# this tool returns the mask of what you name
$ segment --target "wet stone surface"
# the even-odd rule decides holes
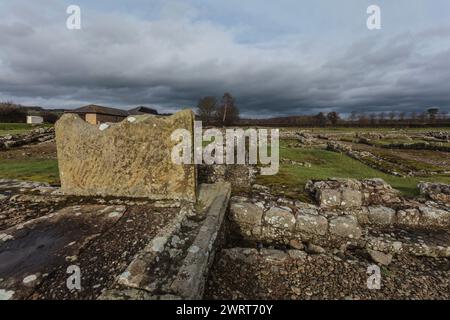
[[[133,258],[156,234],[163,227],[179,213],[181,204],[174,202],[148,202],[143,200],[66,197],[51,193],[58,190],[43,184],[0,182],[1,193],[6,196],[0,201],[0,299],[95,299],[107,288],[112,285],[115,278],[124,271]],[[79,266],[81,273],[81,290],[68,290],[66,282],[69,276],[66,269],[72,265]]]

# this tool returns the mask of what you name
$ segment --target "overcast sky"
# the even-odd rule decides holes
[[[142,105],[156,106],[159,111],[172,111],[186,107],[195,107],[199,98],[206,95],[220,96],[226,91],[231,92],[244,115],[261,117],[275,115],[308,114],[333,110],[343,113],[353,111],[421,111],[430,106],[438,106],[444,111],[450,111],[450,1],[446,0],[307,0],[190,0],[186,1],[158,0],[70,0],[0,0],[0,100],[9,100],[27,105],[38,105],[50,108],[73,108],[91,103],[124,108]],[[67,30],[66,25],[66,8],[70,3],[81,6],[81,30]],[[367,7],[372,4],[380,5],[382,29],[370,31],[366,28]]]

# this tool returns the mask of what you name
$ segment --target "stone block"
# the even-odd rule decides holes
[[[172,148],[180,142],[171,140],[171,135],[175,129],[185,129],[192,134],[194,117],[191,110],[183,110],[169,117],[142,115],[130,117],[119,123],[92,125],[82,120],[77,114],[64,114],[55,125],[59,169],[62,190],[65,194],[85,196],[99,196],[138,197],[153,199],[170,199],[196,201],[196,173],[194,165],[173,163],[171,157]]]

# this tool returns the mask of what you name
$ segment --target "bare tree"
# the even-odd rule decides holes
[[[325,126],[327,122],[327,118],[323,112],[320,112],[320,113],[315,116],[314,115],[315,120],[319,126]]]
[[[360,126],[364,126],[368,124],[369,122],[369,120],[367,116],[364,112],[361,112],[358,117],[358,122]]]
[[[330,112],[327,114],[327,118],[334,127],[340,119],[340,117],[338,113],[336,112]]]
[[[370,124],[373,126],[377,125],[376,124],[376,117],[377,117],[375,113],[371,113],[369,117],[370,117]]]
[[[234,123],[235,121],[239,119],[239,111],[237,107],[236,108],[234,99],[230,93],[226,92],[223,97],[221,105],[218,109],[216,115],[218,120],[224,125],[230,125]]]
[[[427,111],[429,118],[431,121],[435,121],[436,119],[436,115],[438,114],[439,110],[439,108],[435,107],[431,107],[433,108],[428,108]]]
[[[217,101],[215,97],[211,96],[207,96],[200,99],[197,106],[198,110],[198,115],[200,116],[201,120],[207,124],[211,121],[217,108]]]
[[[396,113],[393,111],[392,110],[389,114],[389,118],[392,123],[393,121],[396,117]]]
[[[412,113],[411,111],[410,120],[411,118],[411,123],[415,124],[417,120],[417,112],[413,111]]]

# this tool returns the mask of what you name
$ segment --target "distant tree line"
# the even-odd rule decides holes
[[[55,123],[59,117],[58,113],[46,110],[40,107],[26,107],[16,103],[8,101],[6,102],[0,102],[0,123],[25,123],[27,115],[38,115],[43,117],[45,123]]]
[[[321,112],[315,115],[305,115],[281,117],[277,117],[265,119],[240,119],[237,124],[242,125],[280,126],[317,127],[399,127],[440,126],[450,126],[450,118],[447,113],[439,110],[439,108],[429,108],[423,112],[383,112],[375,113],[357,112],[353,111],[346,120],[336,112],[325,113]]]
[[[200,99],[197,106],[197,117],[206,125],[231,126],[229,125],[246,126],[252,125],[261,126],[287,126],[310,127],[383,127],[446,126],[450,125],[450,118],[447,113],[436,107],[429,108],[422,112],[406,112],[402,111],[398,112],[394,111],[386,112],[359,112],[353,111],[345,118],[335,111],[327,112],[329,113],[320,112],[314,115],[305,115],[277,117],[262,119],[239,118],[239,110],[232,95],[227,91],[219,102],[214,96],[207,96]]]
[[[414,112],[394,112],[396,111],[374,113],[354,112],[356,111],[351,112],[350,116],[347,123],[353,126],[371,126],[375,127],[392,126],[437,126],[441,125],[445,126],[450,124],[450,118],[447,112],[443,111],[436,107],[433,107],[421,112],[412,111]]]
[[[17,105],[12,102],[7,101],[9,102],[1,102],[0,105],[0,122],[3,123],[25,123],[26,121],[27,111],[19,105]]]

